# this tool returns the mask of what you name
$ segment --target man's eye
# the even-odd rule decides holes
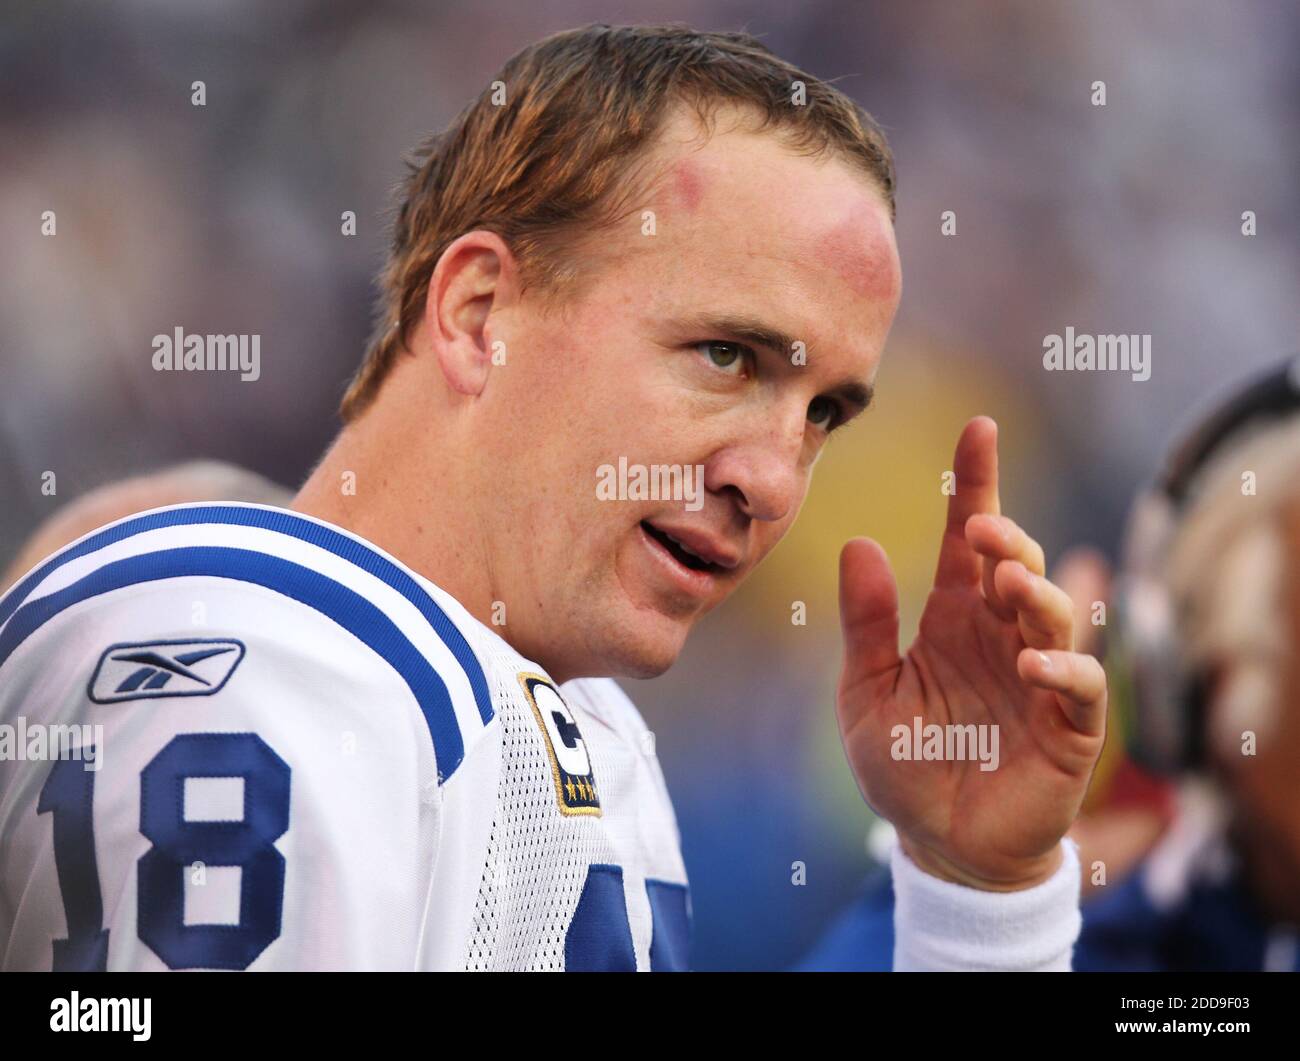
[[[827,431],[833,430],[837,425],[839,410],[835,402],[829,398],[819,397],[813,399],[808,408],[808,418],[809,422]]]
[[[713,366],[734,375],[742,375],[747,365],[746,348],[739,344],[722,341],[707,341],[696,344],[696,349],[702,353]]]

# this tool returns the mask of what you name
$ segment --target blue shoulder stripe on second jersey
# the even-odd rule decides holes
[[[159,511],[129,519],[90,536],[41,565],[0,600],[0,627],[6,622],[38,584],[64,564],[119,541],[147,531],[176,526],[217,523],[259,528],[283,534],[325,549],[383,581],[410,601],[428,622],[460,663],[470,682],[481,719],[486,725],[495,714],[483,669],[463,635],[436,602],[407,572],[363,543],[333,529],[286,510],[232,505],[198,505]]]
[[[18,609],[0,633],[0,667],[31,633],[63,610],[89,598],[143,582],[190,576],[214,576],[257,584],[294,599],[320,612],[361,640],[396,670],[414,694],[433,739],[440,779],[446,781],[464,758],[464,744],[447,687],[425,657],[379,608],[349,588],[306,567],[268,554],[242,549],[204,546],[176,548],[142,554],[105,564],[66,588],[42,597]]]

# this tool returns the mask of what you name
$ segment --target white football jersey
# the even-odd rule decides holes
[[[649,731],[617,684],[600,678],[557,685],[443,591],[357,536],[286,510],[254,505],[186,505],[136,515],[88,535],[44,562],[0,600],[0,966],[5,970],[684,969],[690,902],[677,827]]]

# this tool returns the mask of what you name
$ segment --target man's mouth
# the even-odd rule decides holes
[[[660,545],[680,564],[691,570],[720,575],[725,570],[722,566],[705,559],[666,532],[643,520],[640,525],[643,530],[652,540]]]

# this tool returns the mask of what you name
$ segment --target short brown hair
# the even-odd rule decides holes
[[[593,25],[552,35],[512,56],[494,80],[505,84],[503,103],[490,85],[444,130],[425,141],[408,161],[409,174],[400,187],[390,255],[380,277],[375,326],[365,358],[342,400],[341,415],[349,421],[369,404],[421,316],[431,276],[442,253],[459,236],[478,228],[496,232],[516,254],[524,283],[559,289],[576,276],[573,233],[606,226],[620,217],[615,190],[624,185],[630,163],[650,143],[673,103],[693,104],[706,124],[715,106],[731,103],[747,106],[759,117],[759,128],[779,130],[793,149],[812,155],[832,150],[858,167],[878,186],[894,214],[894,162],[882,131],[863,109],[835,88],[780,59],[748,33],[700,33],[682,25],[623,27]],[[804,83],[802,106],[794,105],[795,81]],[[561,249],[568,235],[568,257]]]

